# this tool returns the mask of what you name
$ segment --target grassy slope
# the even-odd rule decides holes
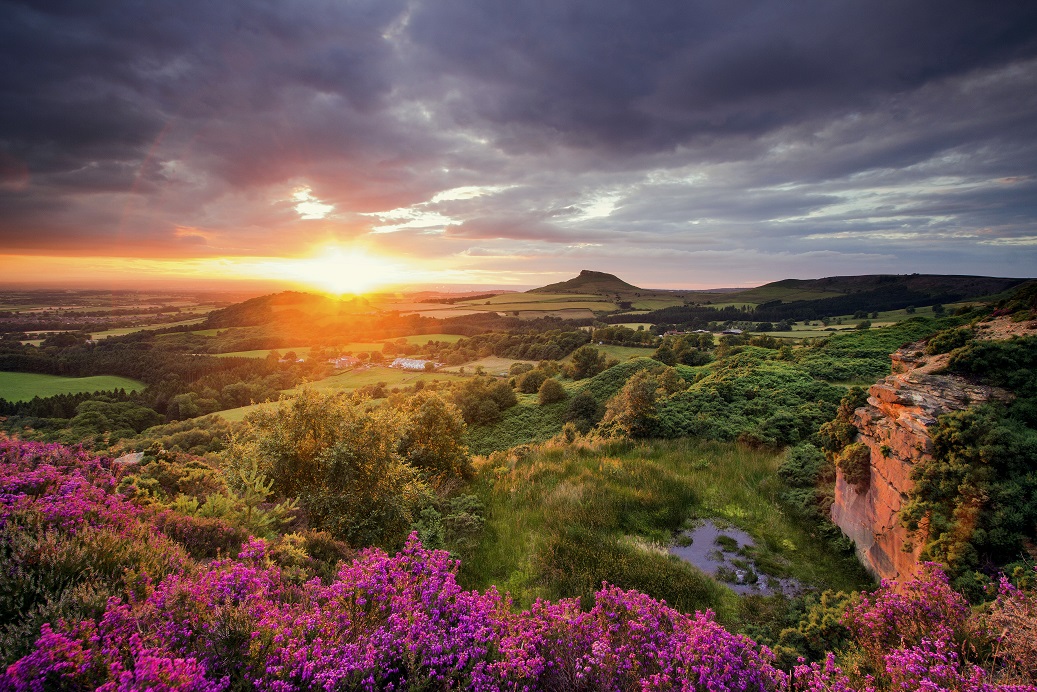
[[[448,379],[455,379],[451,376],[434,373],[413,372],[374,366],[373,368],[352,370],[312,382],[306,383],[295,388],[282,391],[287,396],[291,396],[303,388],[314,389],[323,393],[339,393],[350,392],[363,386],[383,383],[389,387],[414,384],[418,380],[426,381]],[[276,406],[278,402],[266,402],[220,411],[213,414],[232,422],[242,421],[246,415],[254,411],[267,409]]]
[[[733,619],[735,596],[701,572],[653,547],[670,543],[673,533],[691,518],[720,517],[752,534],[758,543],[757,565],[775,576],[792,576],[806,584],[823,588],[856,589],[870,582],[851,556],[838,554],[785,513],[777,498],[781,486],[775,474],[780,455],[726,444],[683,440],[666,442],[548,445],[521,459],[504,455],[477,462],[478,473],[474,488],[487,507],[487,525],[477,549],[462,563],[462,579],[469,588],[484,588],[491,584],[510,593],[522,607],[537,597],[587,596],[605,580],[625,588],[636,588],[685,610],[715,608],[726,622]]]
[[[0,397],[13,402],[30,400],[37,395],[42,398],[62,394],[67,394],[124,389],[128,392],[142,390],[147,385],[136,380],[117,376],[96,376],[76,378],[42,374],[14,372],[0,372]]]
[[[500,421],[492,425],[470,427],[467,436],[467,443],[474,454],[488,454],[494,451],[508,449],[517,445],[545,441],[562,431],[567,401],[543,406],[538,404],[536,395],[520,395],[519,404],[504,411]],[[633,357],[591,378],[577,381],[563,380],[562,383],[570,396],[584,388],[589,389],[599,403],[604,403],[618,391],[632,374],[647,367],[657,367],[659,363],[644,357]],[[642,352],[648,349],[629,349]]]

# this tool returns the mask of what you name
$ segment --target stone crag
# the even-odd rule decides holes
[[[899,514],[912,488],[911,473],[913,468],[932,459],[932,433],[939,415],[992,400],[1011,398],[1007,391],[973,383],[959,376],[940,372],[946,367],[949,355],[924,355],[925,342],[906,345],[891,355],[893,373],[869,389],[868,404],[855,410],[854,419],[859,441],[870,449],[870,481],[865,492],[860,492],[845,480],[841,471],[837,473],[832,519],[856,545],[858,554],[866,567],[879,578],[900,579],[916,576],[919,564],[919,555],[926,540],[924,524],[914,536],[899,523]],[[1018,329],[997,320],[979,327],[977,338],[1004,338]]]

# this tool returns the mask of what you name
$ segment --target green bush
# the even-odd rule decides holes
[[[933,336],[926,345],[925,350],[925,354],[932,355],[946,353],[965,345],[974,338],[975,334],[974,330],[969,327],[955,329],[942,331]]]
[[[646,551],[611,540],[607,540],[597,533],[575,527],[553,537],[538,557],[537,565],[552,598],[578,596],[585,605],[593,603],[593,595],[604,581],[624,589],[634,589],[664,600],[673,607],[683,612],[691,612],[713,608],[722,601],[724,588],[694,567],[676,558]]]
[[[567,393],[559,381],[553,378],[547,378],[542,382],[538,392],[538,401],[540,405],[546,405],[562,401],[567,398]]]
[[[857,492],[861,494],[866,493],[870,485],[871,475],[871,456],[870,449],[863,443],[855,442],[846,446],[839,454],[837,463],[847,483],[854,487]]]
[[[531,394],[537,393],[540,387],[548,378],[546,374],[541,370],[531,370],[521,375],[517,380],[517,390],[522,393]]]
[[[785,483],[792,487],[811,487],[818,483],[828,463],[822,451],[810,443],[802,443],[787,450],[778,468],[778,475]]]

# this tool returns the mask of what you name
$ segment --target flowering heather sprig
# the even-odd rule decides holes
[[[964,598],[950,588],[947,577],[936,564],[926,564],[917,579],[902,583],[886,581],[872,594],[863,594],[858,602],[849,608],[843,620],[855,637],[855,644],[865,656],[864,662],[874,675],[860,675],[859,681],[848,675],[837,665],[833,654],[829,654],[823,664],[801,665],[794,670],[791,688],[797,692],[839,692],[885,690],[900,692],[943,692],[1037,692],[1037,686],[994,684],[986,670],[965,659],[965,640],[969,624],[970,610]],[[1010,584],[1002,591],[1006,599],[1018,598],[1018,592]]]
[[[862,594],[858,602],[849,608],[842,621],[860,641],[877,650],[887,651],[893,648],[913,645],[937,633],[943,638],[962,637],[970,612],[967,600],[950,587],[949,580],[936,563],[926,563],[917,579],[901,583],[884,580],[879,589],[870,594]]]
[[[60,445],[17,441],[0,436],[0,526],[4,525],[11,514],[30,508],[51,525],[72,532],[85,525],[122,528],[137,521],[140,511],[135,505],[113,491],[118,481],[101,459],[89,456],[81,450],[71,450]]]

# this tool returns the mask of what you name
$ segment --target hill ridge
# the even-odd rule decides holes
[[[645,290],[624,281],[613,274],[585,269],[580,271],[580,275],[568,280],[547,285],[526,292],[530,293],[581,293],[602,294]]]

